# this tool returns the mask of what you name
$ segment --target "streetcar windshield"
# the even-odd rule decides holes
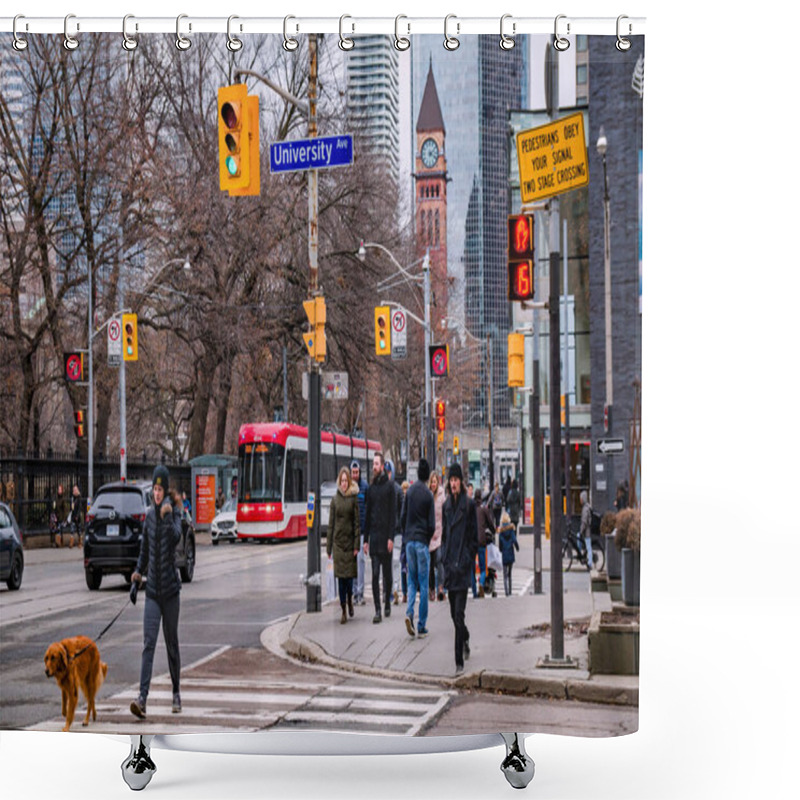
[[[238,497],[239,501],[260,502],[277,502],[281,500],[284,454],[284,446],[269,442],[256,442],[241,445],[239,449],[239,472]]]

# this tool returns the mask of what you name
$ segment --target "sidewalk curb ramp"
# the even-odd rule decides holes
[[[299,612],[280,623],[274,623],[262,632],[261,640],[264,647],[275,653],[275,648],[268,645],[268,640],[279,646],[285,655],[293,659],[317,664],[342,672],[443,687],[453,689],[479,691],[529,697],[543,697],[555,699],[628,706],[639,706],[638,678],[633,681],[625,676],[599,676],[587,680],[570,678],[563,675],[539,676],[484,670],[469,672],[453,678],[386,669],[379,669],[336,658],[319,645],[307,639],[294,630],[303,613]]]

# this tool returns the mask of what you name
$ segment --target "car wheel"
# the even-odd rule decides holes
[[[218,546],[219,544],[219,539],[216,539],[212,538],[212,545],[214,546]]]
[[[14,558],[11,570],[8,578],[6,582],[9,590],[18,590],[21,585],[23,569],[23,560],[19,553],[17,553]]]
[[[191,583],[193,577],[195,561],[195,543],[193,537],[187,537],[185,548],[186,561],[185,566],[180,568],[181,579],[185,583]]]
[[[102,573],[99,572],[91,568],[86,568],[85,572],[86,582],[89,589],[95,591],[99,589],[102,581]]]

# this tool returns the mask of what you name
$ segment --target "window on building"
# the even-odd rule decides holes
[[[576,71],[576,80],[579,85],[587,83],[587,65],[578,65]]]
[[[584,52],[588,50],[588,36],[584,34],[578,34],[576,44],[578,52]]]
[[[434,242],[434,246],[439,246],[440,240],[440,216],[438,208],[435,212]]]

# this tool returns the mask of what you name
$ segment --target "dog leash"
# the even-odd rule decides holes
[[[70,662],[75,660],[83,653],[90,648],[92,644],[96,644],[113,625],[127,608],[128,604],[134,604],[132,599],[129,595],[129,598],[120,610],[111,621],[91,643],[75,653],[75,654],[68,659]]]

